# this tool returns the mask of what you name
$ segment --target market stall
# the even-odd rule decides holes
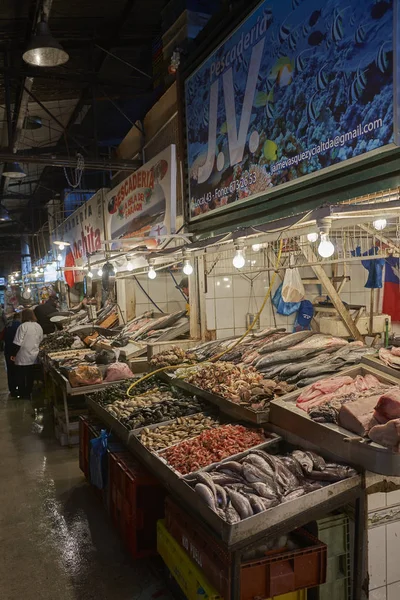
[[[335,464],[332,452],[325,452],[326,462],[319,453],[301,450],[303,442],[282,431],[278,434],[267,427],[256,429],[238,424],[205,400],[200,400],[168,383],[153,378],[137,385],[136,393],[130,398],[123,399],[128,384],[120,384],[114,388],[88,395],[87,402],[90,410],[118,436],[125,445],[163,484],[183,509],[199,521],[215,542],[223,545],[231,560],[231,598],[240,598],[240,587],[242,579],[242,557],[266,539],[274,539],[326,514],[327,512],[353,503],[356,509],[355,518],[357,548],[354,554],[354,590],[361,589],[364,535],[363,523],[364,499],[360,477],[352,467]],[[311,586],[325,581],[322,574],[320,581],[310,581]],[[304,486],[299,488],[299,476]]]

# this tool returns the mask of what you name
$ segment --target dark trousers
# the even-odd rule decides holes
[[[14,361],[11,361],[10,357],[6,356],[7,377],[8,383],[8,388],[11,395],[16,396],[17,394],[17,368],[15,365]]]
[[[17,374],[18,396],[25,398],[30,397],[33,388],[34,378],[34,369],[35,365],[27,365],[23,366],[16,366]]]

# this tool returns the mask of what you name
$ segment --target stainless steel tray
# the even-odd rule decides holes
[[[361,364],[374,368],[382,372],[398,379],[398,385],[400,385],[400,369],[396,369],[385,364],[379,357],[375,357],[371,355],[367,355],[363,357]]]
[[[269,409],[257,412],[237,404],[225,398],[218,396],[178,378],[163,375],[163,379],[167,380],[172,385],[188,392],[193,395],[200,397],[215,405],[225,414],[237,420],[258,425],[269,422]]]
[[[383,475],[400,476],[400,455],[376,443],[360,440],[359,436],[335,424],[318,423],[312,420],[305,411],[296,407],[296,401],[298,397],[305,388],[288,394],[285,398],[271,401],[270,412],[270,420],[271,424],[297,435],[313,444],[319,448],[335,454],[339,458],[349,464],[375,472]],[[399,385],[399,380],[394,377],[372,367],[362,364],[339,372],[335,377],[347,375],[351,376],[373,374],[382,382],[394,385]]]
[[[128,439],[130,432],[122,423],[111,415],[105,408],[95,401],[88,396],[86,396],[86,401],[87,405],[99,418],[104,424],[108,427],[120,438],[121,442],[127,445]]]
[[[180,493],[185,502],[218,534],[220,538],[230,546],[237,544],[288,519],[330,500],[336,496],[360,486],[362,477],[358,475],[351,478],[332,484],[288,502],[284,503],[231,525],[221,518],[210,508],[206,504],[186,481],[182,478]]]

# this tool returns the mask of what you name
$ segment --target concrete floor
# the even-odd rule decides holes
[[[31,402],[9,398],[2,354],[0,360],[0,600],[145,600],[153,598],[170,600],[171,596],[162,575],[162,565],[156,560],[133,562],[125,551],[103,508],[84,479],[78,465],[78,449],[61,448],[39,420],[34,421]]]

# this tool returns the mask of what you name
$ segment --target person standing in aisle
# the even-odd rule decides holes
[[[4,340],[4,352],[7,371],[8,387],[11,397],[17,397],[17,383],[15,362],[11,360],[13,348],[13,342],[17,331],[21,323],[19,314],[15,313],[11,322],[9,322],[5,329]]]
[[[4,338],[6,325],[7,323],[5,315],[4,306],[2,303],[0,306],[0,351],[4,351]]]
[[[14,339],[11,360],[14,360],[16,368],[16,374],[18,382],[18,396],[29,400],[32,392],[34,377],[34,366],[38,356],[40,343],[43,339],[43,332],[42,328],[37,322],[33,310],[25,308],[22,312],[22,323],[17,331]]]
[[[56,294],[52,294],[44,304],[40,304],[34,308],[34,312],[36,319],[38,323],[41,327],[44,334],[49,334],[54,332],[57,330],[57,326],[51,322],[50,318],[58,313],[58,298]]]

